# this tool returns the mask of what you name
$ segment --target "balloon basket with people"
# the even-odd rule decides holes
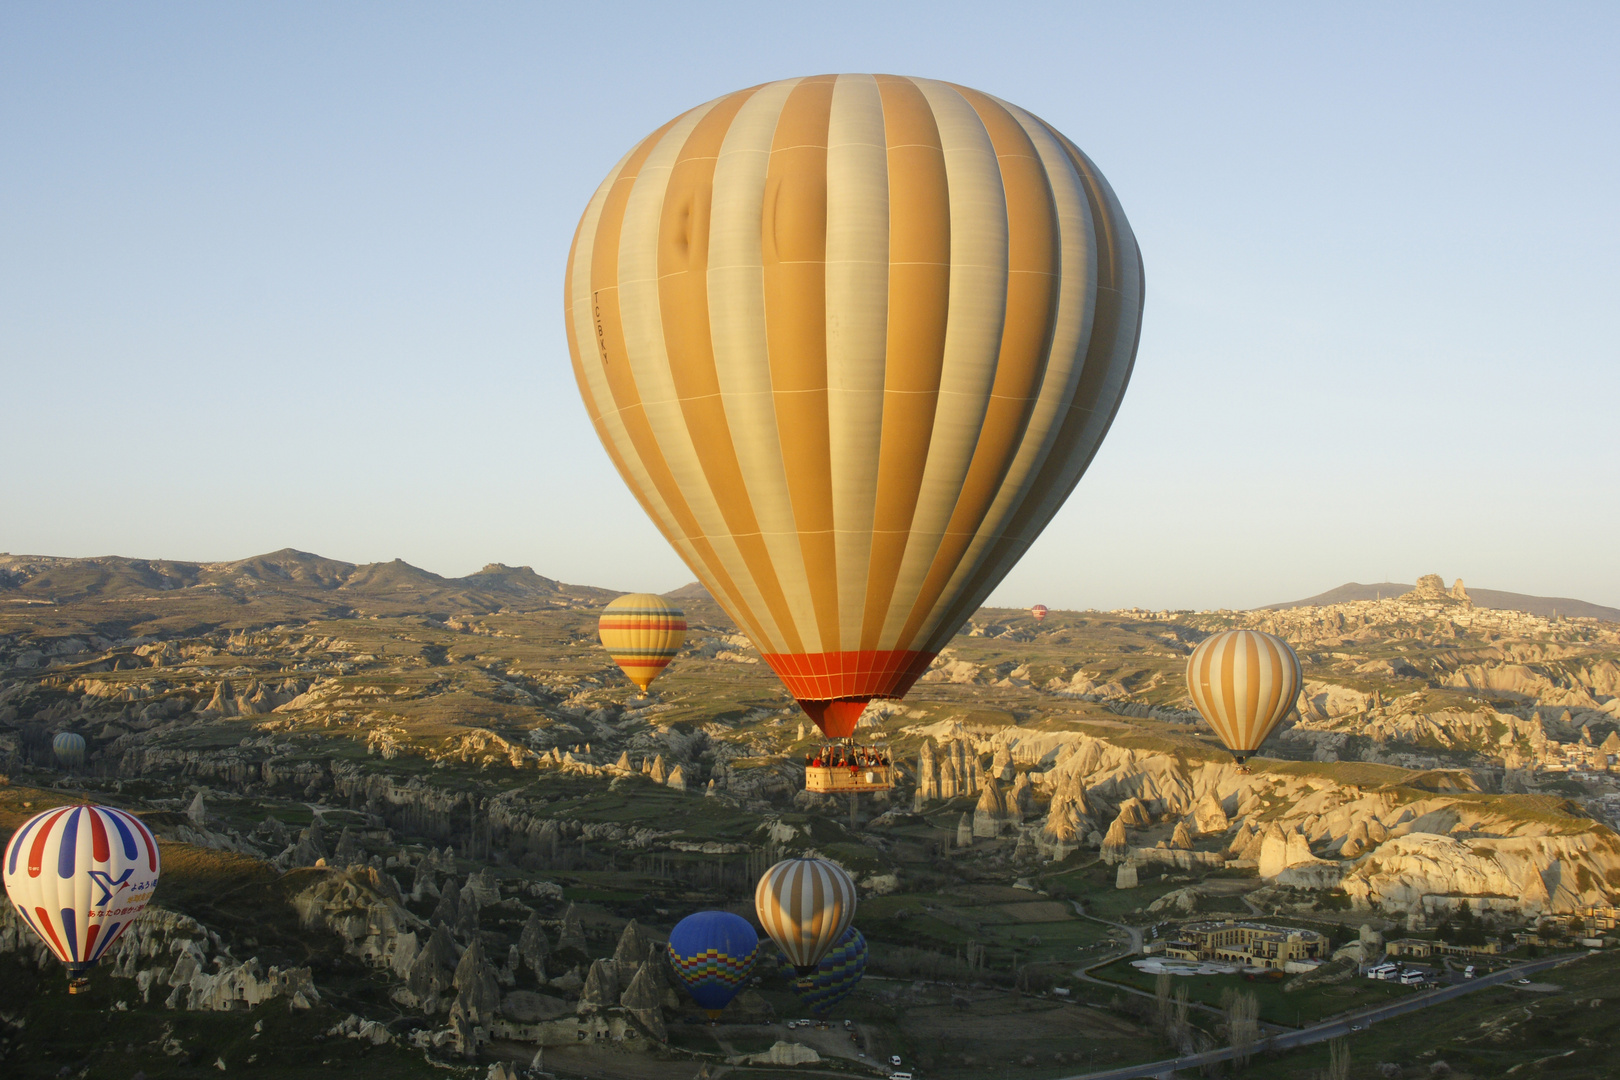
[[[849,739],[823,741],[804,755],[806,791],[836,795],[888,791],[895,787],[896,767],[886,742],[861,744]]]

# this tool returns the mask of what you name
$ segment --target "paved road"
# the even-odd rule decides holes
[[[1352,1024],[1368,1025],[1422,1009],[1491,986],[1504,984],[1582,957],[1586,953],[1575,953],[1523,963],[1464,982],[1421,993],[1405,999],[1293,1031],[1271,1036],[1256,1045],[1250,1053],[1267,1049],[1293,1049],[1349,1034]],[[1143,1078],[1171,1078],[1177,1071],[1194,1069],[1237,1056],[1234,1050],[1227,1048],[1206,1053],[1066,1077],[1059,1080],[1139,1080]]]

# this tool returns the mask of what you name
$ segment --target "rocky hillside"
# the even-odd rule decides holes
[[[948,1035],[921,1033],[924,1011],[862,998],[880,1040],[1000,1039],[993,1017],[1032,979],[1070,980],[1075,950],[1096,941],[1062,896],[1142,922],[1193,911],[1279,912],[1335,933],[1346,924],[1419,934],[1467,905],[1499,936],[1559,921],[1586,934],[1585,911],[1620,894],[1620,840],[1611,829],[1610,755],[1620,750],[1620,625],[1483,609],[1436,578],[1397,598],[1253,612],[1053,612],[1038,625],[1023,612],[980,610],[904,702],[875,703],[861,720],[860,737],[885,742],[906,775],[896,793],[849,805],[800,790],[813,732],[753,649],[700,590],[685,589],[690,639],[649,697],[639,698],[595,642],[595,614],[608,595],[500,567],[450,582],[397,563],[359,566],[285,553],[237,564],[142,564],[127,560],[8,560],[0,614],[0,827],[80,793],[143,813],[164,840],[167,874],[149,921],[121,945],[95,986],[105,1005],[160,1016],[219,1016],[233,1036],[175,1033],[145,1049],[154,1064],[216,1053],[228,1066],[261,1052],[233,1018],[275,1015],[331,1045],[436,1069],[517,1045],[529,1056],[632,1052],[720,1062],[740,1055],[688,1030],[689,1008],[649,950],[695,906],[746,906],[757,873],[783,853],[814,851],[843,863],[858,880],[875,971],[944,987]],[[1300,707],[1245,775],[1191,712],[1182,675],[1188,653],[1210,631],[1242,624],[1285,635],[1300,653],[1307,680]],[[59,1004],[37,947],[10,921],[0,923],[0,948],[27,961],[29,983],[0,992],[0,1023],[41,1025]],[[1123,1012],[1097,1037],[1151,1056],[1156,1044]],[[766,980],[750,1016],[796,1009],[786,984]],[[69,769],[50,748],[64,730],[86,738],[86,761]],[[952,1002],[985,986],[983,1015]]]

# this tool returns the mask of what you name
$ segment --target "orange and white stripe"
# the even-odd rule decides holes
[[[800,973],[813,969],[853,921],[857,900],[856,886],[848,873],[835,863],[820,858],[793,858],[776,863],[765,872],[756,888],[756,911],[763,929]]]
[[[622,670],[645,694],[649,685],[676,655],[684,642],[687,625],[682,609],[659,595],[644,594],[624,594],[609,603],[599,618],[599,637],[603,646]]]
[[[608,175],[581,217],[566,272],[567,327],[577,382],[598,435],[635,496],[673,546],[802,702],[900,696],[1029,546],[1077,483],[1112,421],[1134,362],[1144,282],[1136,241],[1108,184],[1079,149],[1040,119],[992,96],[944,82],[879,75],[830,75],[776,82],[734,93],[684,113],[641,141]]]
[[[1255,752],[1294,705],[1302,683],[1302,669],[1296,654],[1283,639],[1260,631],[1238,629],[1218,633],[1201,642],[1188,659],[1187,684],[1195,706],[1240,763]]]

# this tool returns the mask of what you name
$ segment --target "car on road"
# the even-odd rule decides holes
[[[1518,985],[1530,985],[1530,979],[1526,978],[1520,978],[1516,981]]]
[[[1365,1030],[1368,1025],[1365,1023],[1355,1023],[1350,1026],[1350,1031],[1357,1032]]]
[[[898,1055],[891,1055],[889,1061],[890,1067],[899,1067],[902,1063],[901,1057]]]

